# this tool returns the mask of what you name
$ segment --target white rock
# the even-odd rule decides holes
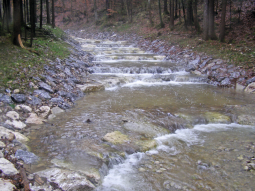
[[[0,149],[4,148],[6,146],[4,142],[0,141]]]
[[[16,89],[12,92],[15,94],[21,93],[20,92],[20,90],[18,89]]]
[[[8,120],[4,123],[10,125],[17,129],[22,129],[26,127],[26,126],[27,125],[22,122],[18,120],[14,120],[12,121]]]
[[[58,107],[54,107],[51,109],[51,113],[54,115],[56,115],[64,112],[64,110]]]
[[[57,115],[51,114],[48,116],[48,120],[51,120],[57,117],[55,116]]]
[[[25,136],[22,134],[18,132],[12,132],[15,136],[17,140],[23,143],[27,142],[28,141],[30,140]]]
[[[18,171],[11,162],[4,158],[0,158],[0,168],[5,175],[14,175],[20,172],[18,172]]]
[[[37,110],[36,111],[39,117],[43,118],[47,118],[50,113],[51,110],[49,106],[42,106]]]
[[[0,136],[1,138],[6,139],[10,141],[14,140],[15,138],[15,134],[14,136],[13,131],[9,130],[4,127],[0,126]]]
[[[10,112],[7,112],[6,116],[14,120],[18,120],[19,118],[19,114],[17,112],[13,111],[8,111]]]
[[[0,185],[1,191],[12,191],[16,188],[10,181],[6,180],[0,179]]]
[[[244,91],[250,93],[255,93],[255,82],[254,82],[252,83],[251,83],[246,87]]]
[[[42,119],[37,116],[38,115],[34,113],[30,113],[30,115],[27,119],[25,123],[30,124],[43,124],[43,119]]]
[[[45,169],[47,170],[37,172],[37,176],[38,175],[41,177],[45,177],[47,180],[47,182],[52,182],[57,184],[61,190],[90,190],[95,188],[95,186],[88,180],[87,180],[86,176],[85,176],[78,172],[67,170],[56,168],[52,168],[50,169]],[[31,187],[32,191],[34,189],[32,185]],[[39,186],[35,187],[38,188],[38,187]]]
[[[202,74],[200,71],[196,70],[195,71],[191,71],[191,73],[196,75],[201,76]]]
[[[15,110],[20,111],[24,111],[22,112],[28,113],[32,112],[32,108],[26,105],[17,105],[15,108]]]

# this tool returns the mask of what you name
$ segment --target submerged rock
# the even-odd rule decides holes
[[[37,116],[38,115],[34,113],[30,113],[30,116],[26,119],[26,123],[29,124],[43,124],[43,119],[42,119]]]
[[[217,112],[206,112],[205,115],[206,118],[209,123],[227,123],[231,122],[231,121],[230,117]]]
[[[119,131],[115,131],[111,133],[107,133],[103,138],[103,140],[109,142],[113,144],[121,144],[129,141],[128,136],[123,134]]]
[[[89,84],[80,85],[76,85],[77,87],[81,89],[81,91],[83,91],[85,93],[90,92],[101,91],[105,89],[104,85],[99,83],[87,83]]]

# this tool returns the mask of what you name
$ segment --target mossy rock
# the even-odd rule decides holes
[[[139,146],[139,147],[142,152],[144,152],[152,149],[156,147],[157,145],[157,143],[155,139],[151,139],[153,140],[141,140],[135,143]]]
[[[217,112],[206,112],[205,114],[206,120],[210,123],[227,123],[231,122],[231,121],[230,117]]]
[[[128,139],[128,136],[123,134],[119,131],[113,131],[115,132],[107,133],[103,138],[103,140],[109,142],[113,144],[122,144],[131,140]]]

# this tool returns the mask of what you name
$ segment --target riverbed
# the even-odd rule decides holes
[[[85,39],[74,37],[81,45],[84,51],[91,53],[94,57],[94,66],[89,68],[88,84],[104,86],[104,90],[87,93],[85,97],[77,101],[74,108],[68,110],[43,125],[31,127],[30,138],[30,145],[31,151],[41,158],[39,163],[31,166],[31,169],[42,177],[49,175],[50,169],[68,170],[65,172],[76,172],[89,182],[86,189],[81,189],[76,181],[76,187],[65,190],[104,190],[108,191],[155,190],[251,190],[255,188],[253,167],[254,157],[254,144],[255,126],[247,124],[238,124],[238,117],[232,108],[253,104],[254,100],[252,95],[226,88],[220,88],[209,84],[206,76],[198,76],[185,71],[184,63],[167,60],[165,56],[143,51],[129,43],[124,41]],[[48,189],[44,186],[35,185],[33,190]],[[60,180],[59,185],[63,184]]]

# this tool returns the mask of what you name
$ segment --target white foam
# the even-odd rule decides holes
[[[132,167],[136,166],[139,161],[143,158],[144,154],[145,153],[135,153],[133,154],[128,156],[124,163],[116,165],[110,170],[108,175],[106,176],[105,177],[102,184],[103,190],[110,190],[114,189],[121,190],[126,190],[126,188],[130,188],[132,184],[132,182],[130,182],[128,176],[125,175],[127,174],[134,173],[135,169]]]

